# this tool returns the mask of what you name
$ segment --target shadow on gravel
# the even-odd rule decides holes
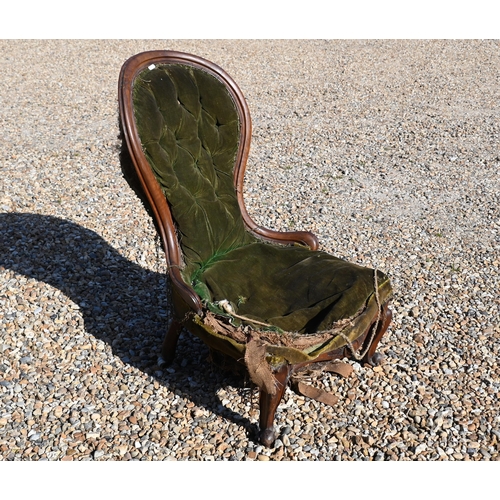
[[[114,354],[124,362],[133,366],[153,377],[170,390],[213,412],[245,427],[250,439],[255,440],[257,435],[257,426],[233,411],[223,407],[216,393],[219,388],[230,385],[242,388],[242,378],[219,370],[208,361],[209,350],[201,341],[187,332],[183,332],[180,339],[175,360],[169,369],[162,372],[157,365],[157,358],[169,321],[167,297],[167,280],[165,275],[147,270],[124,258],[97,234],[75,223],[55,217],[25,213],[2,213],[0,217],[0,267],[50,285],[58,289],[79,306],[87,332],[110,345]],[[58,318],[56,313],[45,320],[51,322]]]

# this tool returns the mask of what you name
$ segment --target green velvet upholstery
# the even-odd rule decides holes
[[[225,86],[215,77],[200,69],[178,64],[167,64],[145,70],[136,78],[133,91],[135,118],[144,152],[168,201],[177,227],[184,261],[182,271],[183,280],[194,288],[208,309],[215,313],[226,314],[218,305],[218,301],[229,300],[236,314],[249,320],[234,319],[235,324],[243,323],[258,329],[253,320],[275,327],[278,333],[292,332],[304,335],[330,330],[344,320],[351,320],[353,327],[348,333],[351,341],[365,331],[381,303],[385,302],[391,293],[390,280],[382,273],[355,265],[320,251],[313,251],[303,246],[287,246],[265,242],[252,235],[246,228],[238,205],[233,176],[234,165],[239,143],[239,122],[237,109]],[[323,349],[345,344],[345,339],[321,341],[315,348]],[[359,318],[369,310],[372,314],[365,320]],[[204,329],[210,334],[219,335],[208,328]],[[375,294],[375,282],[379,290]]]
[[[309,334],[327,330],[337,321],[352,317],[365,307],[374,290],[374,271],[347,262],[320,251],[312,251],[305,247],[273,245],[261,242],[254,242],[226,254],[197,276],[194,289],[208,302],[230,300],[237,314],[276,326],[285,331]],[[378,276],[379,286],[386,296],[387,278],[379,271]]]
[[[147,158],[168,200],[179,231],[181,246],[186,265],[183,274],[188,283],[190,275],[205,266],[218,256],[252,241],[252,237],[245,229],[236,198],[233,180],[233,169],[239,141],[239,119],[233,101],[225,88],[216,78],[201,70],[179,65],[164,65],[152,70],[145,70],[136,80],[134,86],[134,108],[139,135]]]

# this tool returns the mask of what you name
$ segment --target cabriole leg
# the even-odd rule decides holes
[[[275,413],[284,393],[290,374],[290,366],[286,363],[278,371],[274,373],[277,383],[276,393],[272,395],[266,392],[264,388],[260,388],[260,395],[259,399],[260,409],[260,417],[259,421],[260,425],[260,441],[264,446],[269,447],[273,444],[277,436],[274,427],[274,423]]]
[[[375,332],[373,340],[367,353],[363,359],[363,362],[368,363],[373,366],[377,366],[380,365],[383,359],[383,355],[376,352],[376,350],[381,339],[387,330],[392,318],[392,312],[389,308],[387,303],[382,311],[381,320],[377,328],[377,331]],[[368,336],[366,341],[370,341],[370,336]]]
[[[170,365],[173,361],[179,336],[182,328],[182,324],[178,321],[174,319],[171,324],[162,344],[161,355],[159,362],[162,366],[166,366]]]

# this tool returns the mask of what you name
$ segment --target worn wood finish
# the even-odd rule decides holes
[[[269,447],[273,444],[277,437],[274,425],[275,414],[287,386],[292,369],[290,365],[284,363],[274,374],[276,381],[276,393],[273,395],[269,394],[265,389],[261,389],[259,394],[260,416],[259,420],[260,428],[260,433],[259,438],[262,444]]]
[[[374,366],[380,365],[383,359],[382,353],[377,353],[376,350],[381,339],[387,330],[392,318],[392,312],[387,303],[383,308],[381,315],[381,319],[376,331],[374,332],[373,341],[367,336],[365,341],[371,343],[367,345],[368,351],[363,360],[365,362],[370,364]]]
[[[162,346],[162,356],[166,364],[174,360],[176,344],[182,327],[182,319],[188,310],[201,315],[203,310],[200,298],[191,287],[183,281],[179,268],[182,262],[180,245],[177,239],[173,219],[166,199],[144,155],[135,123],[132,99],[132,89],[134,80],[139,73],[152,64],[178,63],[203,69],[219,79],[226,87],[233,99],[236,106],[240,121],[241,137],[234,172],[234,182],[239,206],[247,229],[258,237],[271,241],[284,244],[303,244],[315,251],[319,245],[317,237],[313,234],[305,231],[279,232],[258,226],[249,216],[243,198],[243,182],[250,146],[252,128],[249,110],[241,90],[227,73],[216,65],[200,57],[175,51],[151,51],[132,56],[122,67],[119,79],[119,107],[122,131],[132,162],[156,223],[165,253],[169,275],[174,292],[177,318],[171,324]],[[349,347],[343,347],[334,351],[322,354],[312,362],[281,366],[274,374],[277,382],[277,389],[274,395],[269,394],[262,388],[260,392],[260,441],[266,446],[271,446],[276,438],[274,427],[275,412],[281,400],[291,375],[313,363],[353,357]],[[391,312],[386,304],[380,312],[381,319],[375,332],[372,331],[376,322],[376,317],[369,329],[351,346],[355,349],[367,350],[366,357],[361,361],[377,365],[380,361],[380,357],[375,351],[391,320]]]
[[[182,329],[182,323],[175,318],[171,323],[171,324],[164,338],[161,350],[161,364],[168,366],[172,363],[175,357],[175,353],[177,345],[178,340]]]

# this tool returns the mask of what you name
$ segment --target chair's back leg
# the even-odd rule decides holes
[[[264,388],[260,388],[259,406],[260,404],[260,417],[259,421],[260,425],[260,442],[265,446],[270,447],[275,441],[277,436],[274,427],[274,423],[275,413],[285,391],[291,371],[290,365],[285,364],[277,371],[273,373],[277,381],[276,391],[274,395],[269,394]]]
[[[161,365],[166,366],[170,365],[173,361],[179,336],[182,328],[182,324],[178,321],[174,319],[171,324],[166,334],[162,345],[161,352]]]

